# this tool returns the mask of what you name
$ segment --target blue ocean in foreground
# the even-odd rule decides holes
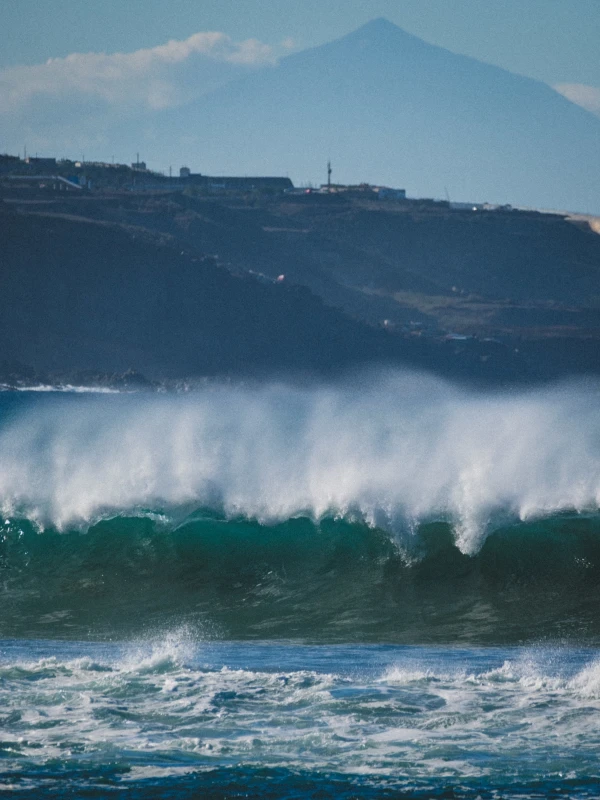
[[[597,383],[573,383],[517,393],[466,392],[422,375],[382,372],[328,385],[208,384],[186,394],[0,393],[0,789],[14,797],[114,797],[420,798],[599,797],[600,791],[600,420]]]
[[[0,643],[2,788],[30,797],[157,797],[597,797],[600,789],[600,652],[573,648],[485,648],[299,645],[284,643],[199,642],[186,631],[167,633],[155,641],[125,644],[68,642],[12,641]]]

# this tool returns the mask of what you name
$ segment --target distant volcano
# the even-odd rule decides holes
[[[444,197],[447,191],[452,199],[600,212],[600,185],[597,155],[600,142],[600,121],[544,84],[426,43],[383,19],[376,19],[339,40],[286,57],[278,64],[238,80],[189,105],[157,114],[152,128],[166,152],[180,154],[204,173],[220,172],[224,165],[236,164],[241,174],[290,174],[296,182],[324,176],[327,157],[331,157],[334,169],[333,179],[342,182],[370,181],[404,187],[410,195]]]

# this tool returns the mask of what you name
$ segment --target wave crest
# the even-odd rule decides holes
[[[460,551],[475,554],[500,518],[525,520],[569,510],[596,510],[600,504],[600,421],[597,385],[571,385],[516,394],[481,394],[461,391],[435,379],[404,373],[366,374],[336,386],[300,388],[286,385],[246,386],[210,386],[186,396],[39,397],[4,413],[0,431],[0,504],[5,517],[18,515],[60,529],[91,524],[104,516],[166,510],[176,516],[198,506],[213,507],[231,518],[241,515],[269,525],[302,515],[317,520],[334,515],[360,520],[395,533],[402,541],[409,541],[418,523],[435,520],[451,521]]]

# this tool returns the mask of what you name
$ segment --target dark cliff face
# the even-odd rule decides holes
[[[379,202],[333,195],[274,197],[216,197],[176,194],[165,196],[135,196],[99,199],[54,201],[53,208],[66,214],[76,214],[123,225],[135,225],[169,237],[198,252],[215,254],[236,271],[261,273],[272,280],[284,272],[289,282],[305,285],[330,304],[374,325],[386,319],[397,325],[415,320],[443,329],[489,337],[520,327],[519,336],[557,325],[574,330],[600,325],[600,237],[559,217],[535,212],[450,210],[442,204]]]
[[[556,217],[512,213],[455,213],[439,206],[388,204],[329,198],[298,199],[242,197],[225,199],[141,195],[114,197],[45,198],[43,202],[0,206],[1,362],[28,364],[35,372],[56,374],[86,370],[121,372],[131,367],[155,379],[208,375],[327,374],[367,364],[403,364],[463,380],[507,382],[550,378],[585,372],[600,373],[600,315],[594,304],[600,295],[600,238]],[[472,337],[462,341],[455,332]]]
[[[42,370],[96,369],[122,370],[132,366],[155,376],[177,376],[290,369],[301,370],[322,369],[385,356],[391,353],[384,333],[361,325],[324,306],[304,288],[261,284],[250,278],[233,276],[211,258],[192,256],[173,246],[159,245],[150,236],[109,225],[58,218],[15,215],[0,216],[2,304],[0,331],[4,358],[21,361]]]

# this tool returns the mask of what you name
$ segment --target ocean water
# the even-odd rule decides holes
[[[4,392],[0,401],[0,791],[14,797],[220,797],[317,798],[416,797],[420,798],[599,797],[600,793],[600,385],[587,381],[521,392],[468,392],[420,374],[371,372],[332,385],[208,384],[184,395]]]
[[[195,634],[185,630],[163,634],[156,642],[120,643],[13,641],[0,644],[2,788],[23,796],[56,796],[211,797],[597,797],[600,786],[598,752],[600,745],[600,652],[575,648],[470,648],[367,645],[300,645],[283,642],[199,642]]]

